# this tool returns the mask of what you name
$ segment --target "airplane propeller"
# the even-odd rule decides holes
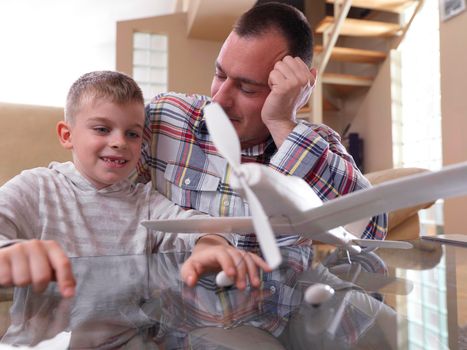
[[[204,108],[204,115],[208,129],[214,144],[218,151],[227,161],[231,167],[240,187],[244,191],[253,219],[253,224],[264,258],[269,265],[273,270],[280,265],[282,259],[271,225],[259,200],[248,184],[248,174],[244,171],[242,171],[240,142],[237,134],[231,122],[221,107],[216,103],[211,103]]]

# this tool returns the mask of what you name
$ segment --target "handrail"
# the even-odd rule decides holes
[[[419,0],[416,8],[412,14],[412,15],[408,23],[403,28],[402,34],[401,34],[392,46],[391,49],[397,49],[400,45],[405,37],[408,30],[412,24],[414,19],[416,16],[420,11],[424,4],[424,0]]]
[[[334,4],[334,16],[337,17],[335,22],[331,33],[329,37],[327,37],[327,33],[323,33],[323,52],[321,55],[319,68],[317,73],[321,75],[324,71],[328,63],[333,49],[336,43],[341,29],[345,19],[351,7],[352,0],[344,0],[342,4],[337,1]]]

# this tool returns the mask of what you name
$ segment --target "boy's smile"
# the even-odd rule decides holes
[[[144,107],[141,103],[131,102],[119,104],[100,99],[96,99],[88,104],[84,103],[76,115],[73,125],[66,125],[65,129],[69,133],[66,146],[73,151],[73,160],[78,171],[98,189],[106,187],[126,178],[135,167],[140,156],[142,139],[142,133],[144,125]]]

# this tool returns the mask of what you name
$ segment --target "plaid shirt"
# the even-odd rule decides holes
[[[156,96],[146,107],[146,119],[144,132],[142,157],[137,167],[137,181],[144,182],[152,181],[156,189],[177,204],[184,208],[192,208],[214,216],[242,216],[249,215],[248,205],[230,186],[231,169],[224,158],[219,155],[207,131],[202,110],[209,101],[207,96],[165,93]],[[311,186],[323,202],[369,186],[369,182],[360,172],[340,141],[339,135],[327,126],[300,121],[278,150],[271,137],[263,144],[242,150],[242,162],[255,162],[267,165],[283,174],[301,177]],[[387,228],[387,217],[385,213],[372,218],[361,236],[363,238],[384,239]],[[238,237],[237,246],[246,249],[257,249],[258,245],[254,234]],[[297,236],[278,236],[278,245],[284,245],[305,242]]]
[[[192,345],[197,340],[189,335],[194,330],[206,327],[220,327],[228,329],[246,325],[262,329],[277,338],[284,330],[291,316],[302,305],[303,293],[297,284],[302,273],[311,267],[313,256],[313,248],[308,246],[282,247],[281,252],[284,261],[278,268],[271,272],[261,272],[261,284],[259,288],[253,288],[248,284],[246,290],[241,291],[234,286],[223,288],[218,287],[215,282],[215,275],[204,275],[193,288],[184,285],[165,290],[160,296],[164,311],[156,339],[164,344],[166,348],[174,349],[197,348],[205,348],[206,339],[201,338],[197,341],[202,345],[198,347]]]

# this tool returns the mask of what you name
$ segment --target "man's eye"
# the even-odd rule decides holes
[[[250,88],[245,87],[241,86],[243,87],[240,87],[240,90],[245,94],[253,94],[256,92]]]
[[[216,79],[221,80],[225,80],[226,78],[226,76],[222,74],[216,72],[215,75]]]

